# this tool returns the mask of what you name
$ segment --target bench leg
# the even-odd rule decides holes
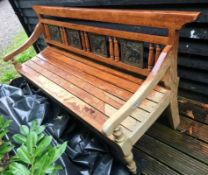
[[[178,101],[177,96],[178,92],[178,88],[179,78],[176,78],[175,82],[171,85],[171,89],[172,93],[171,95],[170,104],[168,108],[167,109],[168,114],[170,123],[173,128],[176,129],[180,123],[180,118],[179,114]]]
[[[119,127],[115,128],[113,135],[115,139],[115,141],[121,148],[123,152],[125,161],[126,161],[127,165],[127,167],[132,174],[135,175],[137,174],[137,169],[136,162],[134,160],[132,150],[132,146],[126,142],[129,142],[126,138],[123,132],[122,133],[122,129],[119,125]],[[126,143],[128,144],[125,144]]]

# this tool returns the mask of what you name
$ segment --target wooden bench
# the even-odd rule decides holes
[[[170,121],[173,128],[177,127],[180,121],[178,112],[177,95],[179,79],[177,75],[177,56],[179,35],[179,31],[184,24],[194,21],[199,16],[199,12],[151,11],[127,10],[72,8],[38,6],[32,7],[38,15],[39,21],[33,33],[27,42],[17,50],[4,58],[5,61],[12,61],[20,74],[28,79],[35,84],[79,118],[116,143],[121,147],[128,167],[131,173],[136,174],[137,168],[133,158],[132,147],[138,140],[158,118],[167,107]],[[21,65],[16,62],[14,57],[29,47],[39,38],[42,33],[48,46],[35,57]],[[134,26],[143,26],[160,28],[168,31],[166,36],[162,36],[112,28],[108,25],[113,23],[121,25],[127,25],[130,29]]]

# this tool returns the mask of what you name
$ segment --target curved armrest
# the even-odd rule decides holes
[[[170,66],[170,59],[168,59],[170,55],[170,52],[172,48],[172,46],[168,45],[163,50],[159,57],[157,62],[145,81],[143,83],[135,93],[119,110],[103,124],[103,133],[108,136],[112,134],[114,129],[129,115],[136,109],[147,96],[154,88],[163,77],[166,72]]]
[[[22,52],[28,48],[35,42],[36,42],[36,41],[42,33],[43,31],[43,27],[41,23],[38,23],[35,28],[34,31],[28,40],[20,47],[8,55],[4,57],[4,61],[14,60],[13,59],[14,57]]]

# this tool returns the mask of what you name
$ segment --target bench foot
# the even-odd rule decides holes
[[[175,99],[172,99],[168,108],[167,107],[168,112],[169,120],[172,127],[173,128],[175,129],[179,126],[180,122],[180,118],[179,114],[178,103],[177,98],[173,98]]]
[[[132,150],[129,154],[124,156],[124,158],[127,164],[127,167],[132,174],[135,175],[137,174],[137,169],[136,162],[134,160]]]
[[[120,126],[116,128],[115,129],[113,133],[114,139],[115,137],[115,142],[120,146],[123,152],[124,156],[124,160],[126,161],[128,170],[129,170],[131,174],[136,175],[137,173],[137,169],[136,162],[134,160],[132,150],[132,146],[129,146],[131,144],[124,144],[129,141],[127,139],[126,137],[122,131],[122,128]],[[128,145],[128,146],[124,146],[124,145]]]

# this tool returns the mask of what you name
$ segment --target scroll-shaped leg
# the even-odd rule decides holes
[[[127,164],[127,167],[132,174],[135,175],[137,174],[137,167],[133,157],[132,148],[131,144],[127,143],[128,141],[129,143],[128,139],[127,139],[122,131],[122,129],[119,125],[117,128],[116,127],[113,133],[115,140],[115,141],[121,148],[124,154],[124,158]]]

